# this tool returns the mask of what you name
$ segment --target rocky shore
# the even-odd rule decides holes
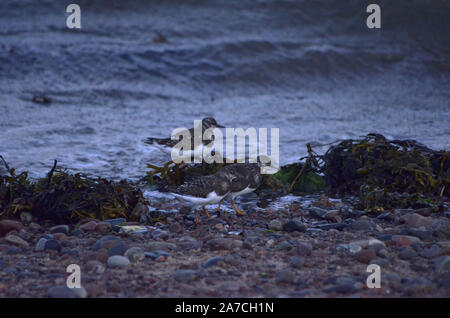
[[[450,297],[450,221],[448,207],[442,212],[434,212],[430,209],[398,209],[374,214],[356,210],[350,203],[329,199],[323,195],[306,198],[299,197],[289,202],[265,208],[247,207],[245,216],[239,217],[230,212],[213,213],[209,219],[203,216],[199,225],[194,224],[192,213],[186,213],[178,206],[160,204],[162,218],[154,222],[127,222],[123,219],[100,220],[86,219],[75,225],[43,223],[39,224],[33,219],[24,217],[20,220],[5,219],[0,221],[0,297]],[[381,268],[381,289],[369,289],[366,284],[368,264],[378,264]],[[81,289],[66,288],[69,264],[78,264],[81,270]]]

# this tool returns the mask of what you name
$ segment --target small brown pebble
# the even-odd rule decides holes
[[[20,222],[14,220],[10,220],[6,219],[0,221],[0,236],[3,235],[4,235],[13,230],[19,231],[24,228],[23,224]]]
[[[106,262],[108,259],[108,254],[107,256],[108,250],[104,248],[103,248],[99,250],[97,254],[97,258],[96,259],[101,262],[106,263]]]
[[[96,232],[105,233],[109,232],[112,228],[112,225],[110,223],[106,222],[100,222],[96,224],[95,230]]]
[[[54,239],[58,240],[59,241],[66,239],[67,235],[63,233],[57,233],[53,234]]]
[[[366,250],[362,250],[355,254],[355,258],[360,262],[366,264],[367,264],[372,260],[376,258],[376,253],[374,250],[370,249],[364,249]]]
[[[107,286],[107,292],[110,293],[120,293],[121,289],[121,288],[118,284],[112,283]]]
[[[104,289],[100,284],[96,283],[85,284],[85,288],[90,298],[91,297],[102,297],[104,294]]]
[[[404,236],[397,236],[394,240],[395,245],[398,246],[407,246],[411,245],[411,241],[408,237]]]
[[[80,229],[86,232],[91,232],[95,231],[97,224],[98,223],[94,221],[90,221],[80,226]]]
[[[15,235],[10,234],[4,238],[9,243],[14,245],[19,246],[23,248],[28,248],[29,245],[28,242],[27,242],[20,237]]]
[[[155,260],[157,262],[164,262],[166,259],[166,257],[162,255],[158,256]]]

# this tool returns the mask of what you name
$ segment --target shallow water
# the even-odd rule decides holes
[[[78,1],[82,10],[82,31],[72,31],[65,28],[65,5],[54,1],[23,1],[0,2],[0,152],[14,168],[30,171],[32,176],[43,176],[56,158],[61,165],[71,169],[114,178],[138,178],[146,173],[146,162],[159,163],[166,159],[163,153],[148,148],[141,142],[148,136],[169,136],[173,128],[192,126],[193,120],[211,115],[227,127],[280,127],[280,164],[292,162],[304,155],[309,141],[318,152],[326,150],[329,143],[345,138],[355,138],[371,132],[383,133],[386,137],[415,139],[435,149],[450,149],[450,36],[450,3],[445,1],[378,1],[382,9],[382,30],[370,30],[365,27],[365,6],[371,2],[357,1],[267,1],[157,1],[150,4],[140,1]],[[31,103],[33,95],[46,95],[54,101],[48,106]],[[155,43],[153,39],[158,31],[168,39],[167,43]]]

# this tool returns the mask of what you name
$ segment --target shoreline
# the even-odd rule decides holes
[[[214,213],[209,220],[202,216],[200,225],[195,225],[189,216],[182,213],[174,213],[148,227],[145,233],[121,233],[112,224],[119,221],[86,220],[76,225],[31,224],[24,226],[18,221],[0,221],[0,228],[5,229],[5,223],[9,224],[10,233],[0,238],[0,297],[348,297],[449,297],[450,291],[450,222],[448,213],[435,213],[430,209],[385,211],[381,217],[370,217],[369,213],[354,214],[351,206],[321,196],[307,209],[294,202],[278,209],[267,208],[262,212],[249,210],[243,218],[230,213],[224,213],[219,217]],[[80,264],[82,289],[77,291],[64,288],[68,274],[65,268],[70,264]],[[381,268],[381,289],[368,289],[365,284],[368,274],[366,270],[369,263],[378,264]],[[138,222],[129,222],[124,225],[145,225]]]

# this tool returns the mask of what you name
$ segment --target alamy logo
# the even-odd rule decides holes
[[[185,128],[175,128],[170,139],[179,141],[172,149],[171,154],[171,158],[174,163],[199,163],[203,162],[210,163],[245,163],[243,162],[256,163],[260,159],[262,174],[272,174],[277,172],[279,168],[279,128],[257,128],[250,127],[245,130],[242,128],[225,128],[225,137],[219,128],[211,128],[203,129],[202,120],[194,120],[193,137],[191,131]],[[270,130],[270,144],[268,140]],[[270,148],[270,155],[267,154]]]
[[[68,277],[66,281],[66,284],[68,288],[81,288],[81,270],[79,265],[75,264],[69,264],[66,269],[67,273],[71,273]]]
[[[375,264],[371,264],[367,267],[366,271],[371,274],[367,277],[366,282],[366,286],[371,289],[376,288],[381,288],[381,268],[379,265]]]
[[[366,12],[371,14],[367,17],[366,24],[369,29],[377,28],[381,28],[381,9],[379,5],[375,4],[371,4],[367,6]]]
[[[81,29],[81,9],[79,5],[77,4],[69,4],[66,9],[66,13],[70,13],[66,20],[66,26],[70,29]]]

